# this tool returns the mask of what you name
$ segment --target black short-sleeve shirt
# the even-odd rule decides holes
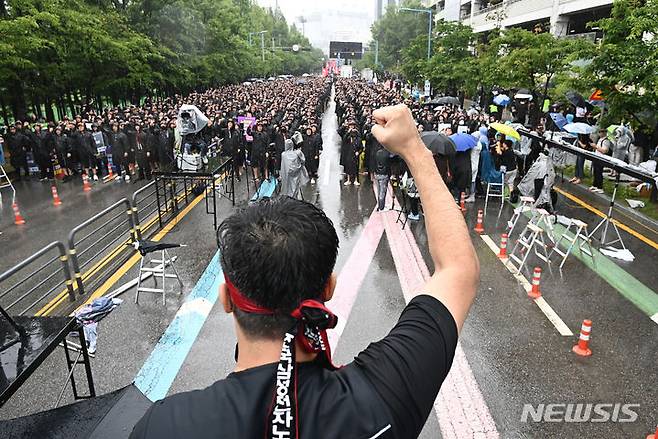
[[[457,342],[457,327],[445,305],[429,295],[420,295],[411,300],[402,313],[398,322],[386,337],[370,345],[349,364],[335,371],[326,370],[314,362],[299,364],[298,394],[300,438],[352,438],[356,439],[379,438],[413,438],[418,436],[432,408],[440,387],[451,366]],[[177,394],[156,402],[134,428],[131,438],[251,438],[264,439],[268,413],[273,395],[276,364],[269,364],[229,375],[205,389]]]

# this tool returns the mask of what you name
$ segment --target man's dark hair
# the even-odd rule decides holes
[[[243,295],[262,307],[275,311],[274,315],[249,314],[235,309],[236,319],[247,335],[259,338],[278,339],[293,326],[294,321],[288,314],[306,299],[319,299],[332,273],[336,261],[338,246],[338,237],[331,221],[322,210],[312,204],[287,197],[278,197],[264,200],[244,208],[222,222],[217,231],[217,239],[221,257],[221,265],[226,276]]]

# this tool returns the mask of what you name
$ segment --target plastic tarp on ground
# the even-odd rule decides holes
[[[4,439],[34,438],[45,439],[117,439],[128,438],[134,426],[144,414],[152,404],[133,384],[107,394],[50,410],[23,417],[5,421],[0,421],[0,437]]]

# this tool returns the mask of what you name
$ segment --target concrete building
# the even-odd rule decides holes
[[[542,30],[548,30],[556,36],[582,36],[596,38],[596,29],[588,28],[587,23],[609,16],[612,6],[613,0],[423,0],[424,6],[435,10],[437,20],[442,19],[453,21],[460,21],[473,27],[475,32],[486,32],[495,28],[516,27],[522,27],[532,31],[538,27]]]
[[[394,7],[398,4],[398,0],[375,0],[375,20],[377,20],[381,18],[385,13],[387,8],[390,7]]]

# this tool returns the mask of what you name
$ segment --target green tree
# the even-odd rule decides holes
[[[601,90],[607,105],[604,121],[609,122],[631,121],[651,131],[655,128],[655,123],[648,123],[640,114],[648,110],[655,111],[658,101],[658,0],[616,0],[613,5],[611,17],[594,23],[603,31],[603,37],[590,64],[583,69],[583,74],[593,87]]]
[[[475,35],[470,27],[458,22],[449,22],[441,20],[436,25],[433,40],[433,49],[431,58],[424,68],[424,76],[430,80],[434,89],[455,96],[463,92],[470,93],[474,92],[478,82],[475,73],[475,62],[474,49]]]
[[[500,35],[492,40],[485,54],[481,57],[483,65],[489,70],[488,74],[498,78],[498,85],[508,88],[525,88],[543,94],[547,84],[557,75],[571,69],[571,63],[578,58],[587,44],[584,40],[576,39],[557,38],[549,33],[534,33],[517,27],[503,30]]]
[[[377,21],[373,25],[371,29],[373,40],[379,41],[379,60],[385,70],[398,70],[400,65],[403,61],[403,49],[407,48],[413,40],[424,35],[425,46],[427,42],[428,14],[400,11],[394,7],[389,7],[384,15]],[[423,8],[419,1],[414,0],[412,1],[403,1],[400,7],[419,8]]]
[[[78,112],[85,106],[127,100],[137,103],[144,96],[184,93],[194,89],[241,81],[248,77],[319,70],[322,60],[322,51],[312,50],[309,41],[292,26],[288,25],[280,11],[264,10],[252,0],[97,0],[0,0],[0,114],[8,121],[10,113],[15,118],[25,118],[28,113],[54,118],[54,108],[59,114]],[[266,30],[265,61],[263,61],[259,37],[250,46],[248,34]],[[296,43],[304,49],[296,54],[289,49]]]

